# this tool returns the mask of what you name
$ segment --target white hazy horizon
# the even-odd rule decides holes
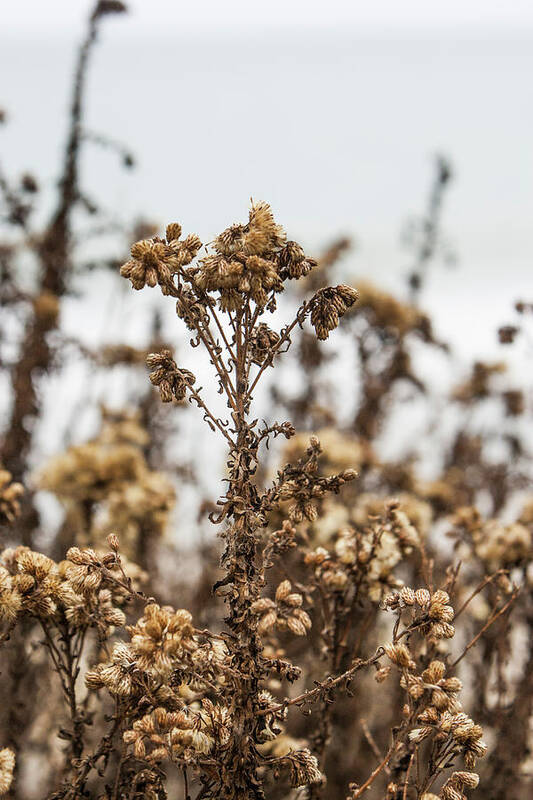
[[[270,202],[290,234],[316,253],[337,235],[352,235],[356,246],[344,264],[346,276],[361,275],[401,289],[412,256],[400,247],[400,234],[407,219],[424,211],[433,174],[432,156],[439,151],[451,158],[456,176],[445,199],[443,230],[460,263],[454,271],[435,264],[423,300],[451,338],[469,329],[467,346],[481,355],[496,348],[494,329],[509,318],[514,300],[531,295],[533,142],[533,91],[527,78],[533,71],[532,35],[494,35],[486,39],[448,34],[355,37],[352,31],[231,33],[212,37],[183,34],[175,39],[127,39],[118,19],[103,27],[89,75],[86,128],[124,142],[137,158],[137,169],[125,174],[114,155],[87,143],[83,164],[84,188],[124,221],[143,215],[162,225],[179,218],[185,231],[196,231],[205,242],[229,223],[245,217],[250,196]],[[5,37],[5,25],[0,31],[0,106],[6,109],[10,121],[0,128],[0,160],[9,176],[30,169],[40,178],[45,191],[52,192],[65,131],[71,79],[78,37],[29,39]]]

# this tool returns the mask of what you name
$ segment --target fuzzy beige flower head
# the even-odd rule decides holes
[[[262,307],[266,305],[271,291],[277,292],[282,291],[283,287],[275,261],[255,254],[247,255],[243,251],[239,251],[229,258],[222,255],[210,255],[200,261],[201,266],[197,279],[197,284],[200,289],[207,292],[218,291],[220,295],[220,305],[225,310],[234,310],[242,305],[243,296],[249,296],[258,306]]]
[[[12,476],[10,472],[0,467],[0,524],[13,522],[16,517],[20,514],[20,504],[19,500],[24,491],[23,486],[17,482],[12,482]]]
[[[22,596],[15,587],[13,578],[5,568],[0,566],[0,623],[6,623],[10,625],[14,623],[22,606]]]
[[[264,202],[259,202],[251,206],[248,223],[244,225],[234,225],[224,231],[215,239],[214,246],[217,253],[226,256],[231,256],[240,251],[247,255],[259,255],[264,256],[276,252],[285,244],[286,238],[285,232],[281,226],[275,223],[274,217],[270,206]]]
[[[15,755],[10,748],[2,748],[0,751],[0,795],[3,795],[7,793],[11,787],[15,765]]]
[[[261,598],[253,603],[251,607],[252,613],[259,616],[258,630],[260,634],[265,635],[275,627],[282,631],[288,630],[298,636],[305,636],[312,627],[312,623],[310,617],[301,607],[303,603],[303,598],[301,594],[292,590],[292,586],[289,580],[284,580],[277,587],[274,600],[267,598]]]
[[[324,779],[319,767],[317,758],[310,752],[307,747],[302,750],[289,753],[285,758],[285,762],[289,764],[291,785],[295,787],[317,784],[321,783]]]
[[[67,560],[72,563],[67,572],[68,578],[75,592],[86,594],[90,594],[98,590],[102,582],[102,568],[103,564],[100,558],[96,552],[89,548],[82,550],[77,547],[70,547],[67,553]]]
[[[178,368],[169,350],[164,350],[159,353],[155,353],[149,354],[146,360],[147,365],[152,371],[150,374],[150,380],[153,385],[158,387],[162,401],[166,403],[170,402],[174,399],[181,402],[185,399],[187,388],[195,383],[196,379],[192,372],[182,368]]]
[[[178,223],[173,223],[167,226],[167,240],[156,237],[140,240],[131,246],[131,259],[121,266],[120,274],[130,280],[133,288],[139,290],[146,286],[153,287],[159,284],[163,294],[174,294],[173,277],[180,269],[189,264],[196,256],[201,246],[201,242],[197,236],[192,234],[180,241],[181,227]]]
[[[98,665],[86,673],[85,682],[89,689],[94,690],[106,687],[110,693],[120,697],[128,697],[137,689],[135,678],[140,673],[136,660],[135,655],[130,646],[123,642],[118,642],[114,647],[110,662]]]
[[[167,606],[162,607],[153,603],[146,606],[143,617],[133,626],[128,629],[131,636],[131,646],[142,669],[165,673],[169,672],[173,667],[179,668],[183,659],[196,648],[197,644],[193,636],[192,617],[190,613],[184,609],[175,610]]]
[[[310,302],[311,312],[311,323],[315,329],[316,334],[318,339],[324,340],[328,338],[330,331],[334,330],[338,325],[340,319],[346,312],[356,301],[358,297],[358,292],[351,287],[342,284],[335,287],[328,287],[320,290],[315,294]]]
[[[13,574],[12,581],[12,589],[20,595],[21,601],[21,611],[33,616],[43,619],[52,617],[56,612],[60,592],[61,582],[55,562],[42,554],[21,546],[10,552],[4,551],[3,558],[6,565]],[[18,601],[14,596],[13,598],[18,606]]]
[[[247,299],[252,300],[258,307],[272,310],[275,306],[274,295],[283,290],[283,282],[287,279],[303,277],[317,262],[306,257],[302,247],[295,242],[287,242],[283,228],[275,222],[270,206],[266,202],[252,203],[248,223],[232,225],[220,234],[214,241],[214,252],[200,261],[200,268],[195,278],[196,284],[201,291],[219,293],[219,304],[224,311],[238,310]]]
[[[169,253],[165,242],[157,237],[151,239],[140,240],[131,246],[131,259],[121,267],[120,274],[130,280],[134,289],[139,290],[145,286],[154,287],[158,284],[163,288],[170,286],[172,279],[172,273],[169,262]]]
[[[250,346],[252,359],[253,363],[261,366],[265,360],[271,348],[278,344],[280,338],[278,334],[272,330],[264,323],[260,323],[254,330],[251,339]]]

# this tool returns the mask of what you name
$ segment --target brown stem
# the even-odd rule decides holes
[[[498,611],[493,613],[487,622],[468,644],[465,648],[462,653],[451,665],[452,668],[456,666],[465,656],[469,650],[473,647],[480,638],[495,621],[507,611],[517,598],[520,590],[516,589],[513,593],[509,601],[500,609]]]
[[[305,691],[296,697],[288,700],[288,698],[281,703],[271,707],[257,711],[258,715],[262,715],[279,712],[288,707],[297,704],[303,704],[311,701],[322,692],[327,691],[342,682],[350,679],[359,670],[375,663],[382,657],[383,653],[382,648],[378,648],[377,652],[371,658],[364,661],[359,661],[355,664],[351,668],[335,678],[318,684],[314,689]]]
[[[350,795],[350,800],[357,800],[372,784],[381,772],[388,764],[394,752],[396,745],[394,741],[389,748],[385,757],[381,762],[374,770],[369,777],[355,792]]]

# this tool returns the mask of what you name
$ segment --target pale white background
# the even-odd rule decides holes
[[[133,0],[128,16],[106,21],[91,71],[87,126],[125,141],[139,158],[139,170],[124,177],[112,157],[89,146],[85,163],[86,186],[126,219],[140,213],[163,223],[177,218],[205,239],[245,213],[249,196],[270,201],[293,236],[315,250],[340,232],[355,235],[359,246],[345,268],[401,287],[410,257],[398,245],[405,218],[424,209],[431,175],[431,155],[440,150],[451,157],[458,175],[445,204],[444,231],[460,259],[459,271],[436,270],[424,299],[446,328],[450,302],[454,307],[452,338],[459,318],[470,327],[470,348],[492,348],[494,314],[502,322],[513,300],[531,290],[533,141],[533,3],[516,0],[511,2],[396,0],[305,2],[299,0],[175,2],[171,0]],[[0,131],[0,159],[12,171],[34,167],[51,189],[62,139],[74,53],[92,3],[82,0],[21,0],[0,5],[0,104],[10,112],[11,124]],[[476,325],[470,325],[474,305]]]

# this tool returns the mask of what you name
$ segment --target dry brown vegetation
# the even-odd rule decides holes
[[[441,394],[418,372],[416,354],[422,347],[446,361],[449,349],[433,334],[430,320],[415,303],[436,249],[442,196],[452,172],[441,159],[410,278],[410,303],[404,303],[366,280],[338,283],[332,278],[349,243],[340,239],[315,260],[287,235],[265,202],[252,202],[246,222],[232,225],[207,245],[172,221],[162,237],[140,230],[125,264],[108,264],[137,290],[159,292],[161,304],[175,304],[180,358],[163,338],[156,315],[144,350],[118,342],[94,352],[61,334],[60,309],[83,262],[76,249],[75,208],[100,213],[84,196],[77,173],[83,136],[83,92],[88,59],[104,16],[124,11],[123,3],[101,0],[95,7],[76,71],[70,129],[56,207],[43,231],[31,225],[38,183],[28,174],[17,184],[0,172],[5,236],[0,246],[1,364],[11,395],[0,444],[0,693],[0,793],[16,800],[292,799],[461,800],[468,798],[520,800],[531,795],[533,501],[526,421],[531,413],[524,387],[508,384],[503,364],[476,363],[452,391]],[[99,432],[43,463],[36,442],[36,423],[43,418],[42,382],[62,372],[72,352],[105,375],[118,365],[135,381],[141,374],[145,388],[126,409],[102,408]],[[218,437],[225,449],[220,498],[204,497],[198,474],[166,445],[184,414],[199,416],[207,436]],[[427,435],[392,460],[383,458],[383,440],[404,403],[406,387],[428,415]],[[180,489],[195,486],[198,516],[193,548],[180,545]],[[52,493],[64,512],[54,532],[43,529],[36,497]],[[331,365],[335,351],[351,356],[352,369],[344,373],[341,423]],[[32,291],[19,280],[21,259],[31,257],[37,267]],[[212,370],[212,382],[201,388],[193,370],[202,352]],[[499,329],[500,342],[510,345],[524,333],[515,322]],[[432,474],[423,465],[422,444],[434,451]],[[491,424],[476,425],[477,414],[489,408]],[[532,306],[522,301],[515,309],[526,321]],[[277,418],[264,419],[266,397]]]

